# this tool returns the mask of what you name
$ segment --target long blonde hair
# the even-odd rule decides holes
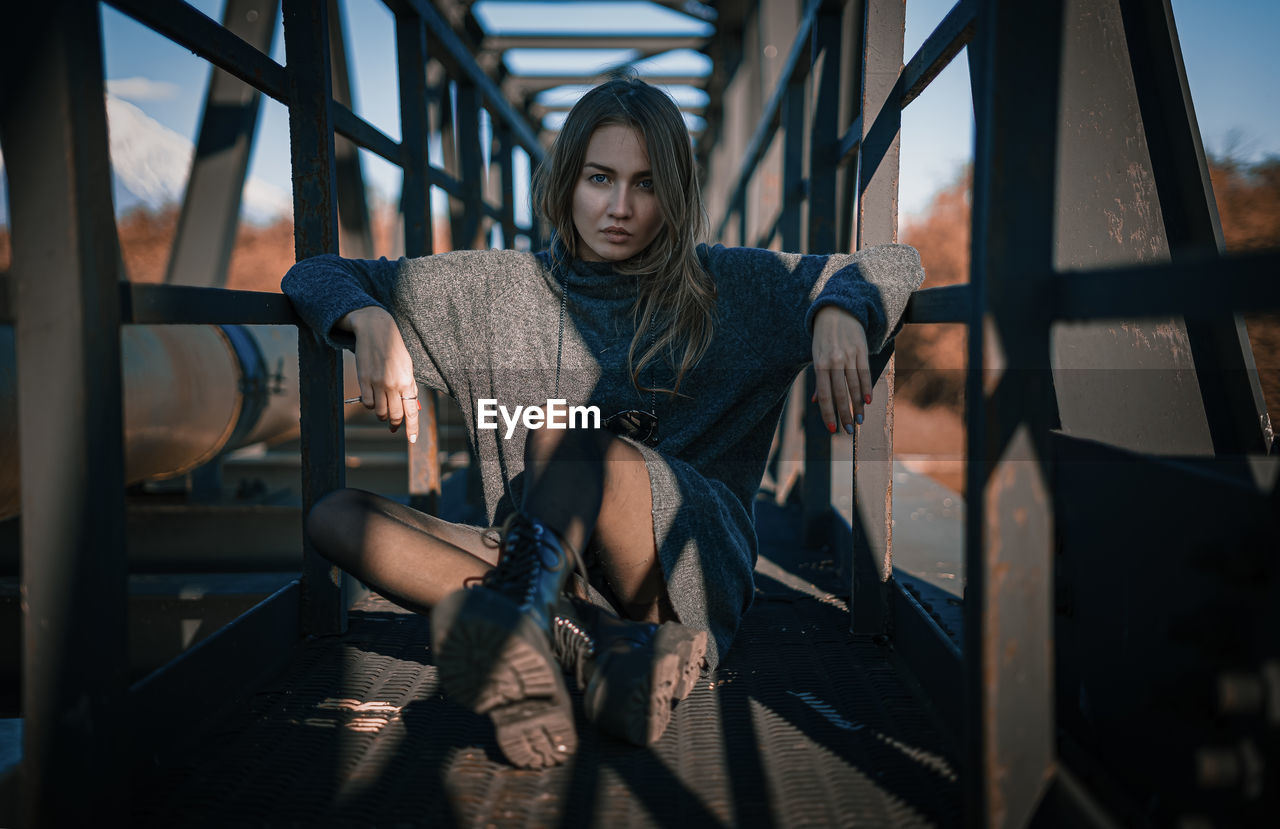
[[[707,220],[697,179],[690,139],[679,109],[664,92],[634,77],[616,76],[589,91],[574,106],[533,179],[534,207],[551,227],[568,257],[579,258],[578,237],[572,216],[572,200],[591,136],[599,127],[617,125],[633,128],[644,138],[664,225],[653,241],[643,252],[614,266],[620,273],[643,275],[633,312],[637,328],[628,352],[628,367],[636,389],[677,394],[682,379],[708,349],[714,334],[716,287],[698,259],[695,246],[705,233]],[[650,389],[639,382],[640,371],[663,352],[671,354],[677,377],[672,389]]]

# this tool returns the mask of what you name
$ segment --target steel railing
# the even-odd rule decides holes
[[[1088,431],[1058,414],[1049,337],[1053,324],[1160,316],[1182,318],[1198,372],[1200,419],[1221,474],[1256,511],[1269,497],[1238,474],[1240,456],[1262,457],[1273,444],[1239,313],[1280,308],[1280,253],[1225,254],[1169,4],[1160,0],[1122,0],[1117,3],[1025,3],[990,0],[958,1],[904,65],[901,3],[806,2],[794,41],[725,193],[716,233],[750,244],[819,253],[896,240],[899,113],[967,46],[977,128],[970,283],[916,291],[903,317],[906,324],[961,323],[988,336],[970,336],[967,357],[964,651],[947,637],[917,600],[892,580],[890,524],[892,433],[885,411],[893,370],[880,361],[876,406],[855,443],[853,528],[830,521],[830,436],[815,416],[804,423],[805,504],[812,539],[821,539],[824,521],[835,527],[830,543],[850,563],[853,632],[890,635],[934,705],[962,739],[967,818],[971,825],[1024,825],[1038,810],[1099,826],[1112,819],[1074,772],[1096,760],[1062,734],[1053,683],[1054,665],[1076,664],[1055,650],[1054,621],[1083,604],[1087,581],[1055,586],[1055,567],[1088,536],[1078,510],[1082,467],[1069,463],[1057,492],[1057,457],[1134,464],[1153,483],[1175,474],[1157,455],[1140,456],[1070,436]],[[1148,169],[1159,197],[1138,191],[1133,208],[1156,220],[1125,238],[1062,206],[1056,148],[1070,116],[1115,142],[1107,150],[1069,148],[1070,171],[1108,180],[1117,157],[1126,173]],[[1065,45],[1083,43],[1083,23],[1108,26],[1107,43],[1124,43],[1123,72],[1132,72],[1133,87],[1098,93]],[[758,216],[750,193],[772,144],[781,137],[781,208],[776,216]],[[845,47],[860,49],[861,62],[835,81],[826,73]],[[1087,264],[1092,250],[1122,250],[1131,264],[1109,267]],[[1112,94],[1087,117],[1070,110],[1090,82],[1089,94]],[[1152,755],[1145,759],[1179,785],[1172,759]],[[1133,134],[1132,111],[1140,111],[1147,148]],[[1140,247],[1153,235],[1168,240],[1165,251]],[[1257,537],[1242,529],[1233,538],[1245,548]],[[857,95],[831,91],[833,82],[855,87]],[[794,406],[807,403],[811,387],[792,396]],[[1195,597],[1180,596],[1172,607],[1194,606]],[[1134,494],[1143,510],[1161,507]],[[1065,104],[1058,87],[1078,96]]]
[[[300,324],[282,295],[176,285],[138,285],[121,282],[111,208],[98,4],[59,0],[7,20],[3,138],[11,186],[14,263],[0,290],[0,322],[16,324],[23,471],[22,585],[24,605],[22,812],[26,822],[87,822],[124,807],[130,768],[160,764],[186,731],[246,684],[278,664],[303,636],[340,632],[346,627],[347,583],[303,538],[302,577],[136,685],[127,687],[125,506],[122,479],[119,324]],[[501,226],[506,244],[537,231],[515,224],[513,150],[521,146],[535,165],[544,154],[536,135],[502,95],[434,7],[422,0],[388,0],[395,19],[402,141],[394,141],[332,96],[327,2],[283,0],[288,63],[283,66],[186,3],[121,0],[110,5],[289,107],[296,257],[337,252],[338,227],[334,185],[335,134],[402,168],[406,255],[432,252],[429,192],[434,184],[466,205],[471,234],[454,245],[472,243],[487,218]],[[320,496],[344,484],[341,362],[337,353],[304,335],[299,340],[304,515]],[[473,102],[470,122],[456,125],[471,141],[459,150],[464,168],[456,174],[428,163],[428,105],[441,91],[426,84],[429,56],[445,67],[445,77]],[[499,203],[480,197],[478,106],[490,111],[501,183]],[[58,193],[63,207],[51,215],[40,190],[58,179],[75,183]],[[57,387],[54,413],[37,402],[44,383]],[[433,451],[418,461],[437,465],[425,474],[439,482],[438,462]]]

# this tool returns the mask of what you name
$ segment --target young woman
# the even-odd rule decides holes
[[[576,749],[572,711],[561,670],[577,673],[588,718],[608,732],[643,745],[661,736],[674,702],[690,692],[701,668],[719,663],[752,599],[756,541],[753,504],[784,398],[795,376],[811,361],[818,372],[816,401],[831,431],[853,432],[872,393],[867,353],[882,349],[923,273],[914,249],[894,244],[847,255],[811,256],[697,244],[706,223],[689,138],[679,110],[664,93],[632,77],[596,86],[574,107],[535,179],[535,205],[554,231],[551,249],[537,254],[503,250],[463,251],[394,262],[318,257],[297,263],[282,286],[318,338],[355,350],[362,404],[416,441],[420,388],[444,390],[468,413],[468,436],[479,463],[488,516],[501,530],[455,525],[366,492],[344,489],[321,500],[308,517],[307,531],[320,552],[400,604],[432,615],[433,655],[447,693],[493,721],[500,747],[514,764],[532,768],[560,763]],[[599,424],[575,410],[574,406],[597,406]]]

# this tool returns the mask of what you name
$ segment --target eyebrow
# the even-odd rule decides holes
[[[590,161],[586,161],[583,166],[584,168],[591,167],[606,173],[616,175],[616,170],[605,165]],[[635,177],[652,177],[652,170],[645,169],[637,173]]]

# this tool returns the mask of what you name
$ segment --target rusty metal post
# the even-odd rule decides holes
[[[76,826],[123,822],[128,801],[127,754],[127,578],[117,240],[112,209],[99,11],[95,2],[56,0],[31,9],[10,10],[0,31],[0,136],[6,157],[13,230],[12,293],[17,350],[18,422],[22,476],[23,744],[20,809],[25,826]]]
[[[869,2],[865,6],[861,76],[861,141],[859,147],[855,242],[857,248],[896,242],[901,114],[899,77],[902,69],[906,9],[902,4]],[[888,628],[888,604],[887,583],[892,573],[892,487],[894,367],[891,344],[885,369],[875,383],[872,403],[865,407],[864,423],[854,435],[854,528],[851,627],[855,632],[880,633]]]
[[[436,109],[441,140],[442,158],[442,169],[448,175],[461,180],[456,121],[455,94],[456,84],[447,67],[442,67],[443,71],[440,84],[440,93]],[[448,250],[456,250],[463,246],[460,241],[464,216],[466,208],[462,200],[451,191],[445,202],[449,233]]]
[[[425,27],[420,17],[409,11],[397,12],[395,20],[399,82],[403,180],[402,197],[405,231],[405,253],[408,258],[429,255],[433,249],[428,168],[428,90],[426,77],[428,54]],[[437,402],[435,393],[420,389],[422,408],[420,414],[418,443],[408,445],[410,505],[430,514],[437,513],[441,482],[438,447]]]
[[[1048,435],[1056,420],[1049,349],[1055,216],[1055,172],[1063,0],[1027,4],[1011,0],[986,0],[978,15],[979,81],[971,276],[974,304],[971,314],[966,395],[967,418],[965,658],[966,700],[964,771],[968,826],[1027,826],[1053,773],[1055,746],[1053,687],[1052,587],[1053,521]]]
[[[465,192],[462,215],[455,224],[457,236],[454,240],[454,249],[473,249],[479,245],[484,246],[481,234],[486,224],[483,213],[484,173],[479,131],[480,95],[478,88],[469,78],[462,78],[456,81],[456,119],[454,123],[459,177]]]
[[[857,206],[857,156],[851,154],[845,142],[863,121],[863,69],[868,57],[865,50],[867,6],[866,0],[848,0],[844,9],[841,35],[842,41],[840,75],[842,82],[839,98],[839,114],[838,121],[845,133],[839,140],[837,155],[837,227],[836,250],[843,252],[856,250]],[[863,129],[857,129],[860,140]],[[855,150],[861,149],[860,143]]]
[[[838,235],[836,222],[838,153],[840,135],[839,114],[841,27],[842,1],[829,0],[819,10],[811,30],[811,78],[807,225],[805,251],[809,253],[829,253],[835,251]],[[820,546],[827,541],[832,497],[831,473],[833,436],[828,432],[817,407],[807,405],[805,417],[805,472],[803,481],[804,539],[809,546]],[[810,399],[816,390],[816,379],[811,369],[806,372],[805,400]]]
[[[794,72],[788,82],[781,108],[780,125],[783,147],[781,212],[778,223],[778,233],[782,249],[787,251],[802,250],[804,242],[802,236],[802,206],[805,194],[804,168],[804,146],[807,139],[805,111],[805,75]]]
[[[410,12],[397,12],[395,18],[402,146],[402,168],[404,172],[401,201],[405,231],[405,254],[409,257],[429,255],[433,248],[430,208],[430,185],[428,173],[428,88],[426,75],[428,55],[425,28],[420,18]]]
[[[780,108],[779,124],[782,145],[781,208],[777,224],[777,234],[782,249],[788,251],[804,250],[803,225],[803,209],[805,197],[804,163],[807,135],[805,81],[807,73],[794,72],[789,76]],[[779,423],[779,447],[774,456],[771,469],[775,483],[775,496],[779,504],[785,503],[796,481],[805,470],[803,419],[810,405],[804,392],[811,372],[807,371],[793,383]]]
[[[295,252],[297,259],[338,251],[338,225],[333,186],[336,176],[328,38],[328,4],[299,0],[284,0],[284,23],[288,63],[290,140],[293,171]],[[342,367],[339,353],[304,334],[298,338],[299,354],[303,513],[304,517],[321,496],[344,485],[345,459],[342,408]],[[346,604],[342,571],[321,557],[304,534],[303,551],[302,627],[307,634],[341,633],[346,628]]]
[[[497,121],[494,126],[497,143],[497,163],[499,167],[500,183],[500,200],[504,243],[504,247],[514,249],[518,230],[515,219],[515,195],[514,168],[515,148],[514,137],[510,127],[503,122]]]

